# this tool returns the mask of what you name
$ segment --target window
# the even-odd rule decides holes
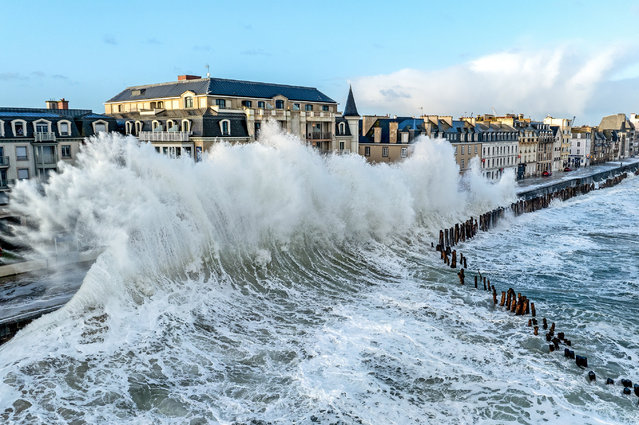
[[[477,154],[478,152],[478,148],[476,144],[475,146],[474,153]]]
[[[461,145],[461,155],[464,155],[464,150],[465,150],[463,145],[462,147]]]
[[[61,121],[58,125],[59,125],[59,132],[60,136],[69,136],[70,134],[70,127],[69,122],[65,121]]]
[[[101,132],[107,132],[107,123],[103,121],[97,121],[93,123],[94,131],[95,134],[97,134]]]
[[[136,121],[135,124],[135,134],[137,135],[142,131],[143,127],[143,123],[139,121]]]
[[[302,108],[301,107],[300,103],[295,103],[294,102],[292,110],[293,109],[294,111],[298,111]]]
[[[580,147],[580,143],[581,142],[577,141],[577,147]]]
[[[223,136],[227,136],[230,135],[230,121],[228,120],[223,120],[220,122],[220,126],[221,132]]]
[[[258,137],[260,132],[261,126],[261,121],[260,123],[259,121],[254,123],[254,134],[256,138]]]
[[[157,107],[158,109],[162,109],[164,108],[163,101],[158,101],[157,103]]]
[[[242,105],[246,107],[251,108],[252,106],[252,101],[248,100],[244,100],[243,102],[242,100]]]
[[[346,123],[342,122],[338,124],[339,134],[345,134],[345,124]]]
[[[339,142],[339,150],[342,151],[344,150],[345,144],[344,142]]]
[[[23,179],[28,179],[29,177],[29,170],[26,168],[21,168],[17,170],[17,175],[18,179],[22,180]]]
[[[150,109],[156,109],[157,107],[157,103],[155,102],[151,102],[150,105]]]
[[[389,155],[389,148],[387,147],[383,147],[382,150],[382,157],[388,157]]]
[[[263,109],[265,108],[265,102],[263,101],[258,101],[257,106],[258,104],[258,108]]]
[[[162,126],[160,122],[156,120],[152,121],[152,131],[156,132],[157,131],[161,131],[163,130]]]
[[[284,107],[284,101],[280,99],[278,99],[277,101],[276,99],[275,105],[276,109],[283,109]]]
[[[329,111],[329,106],[327,105],[322,105],[322,111]]]
[[[401,148],[401,158],[406,158],[407,154],[407,148]]]
[[[182,131],[185,132],[190,132],[191,130],[191,123],[190,121],[185,119],[186,120],[182,120]]]
[[[465,166],[465,162],[463,158],[461,161],[461,167],[463,170]]]
[[[61,156],[64,158],[71,158],[71,146],[69,145],[62,145],[61,148]]]
[[[365,156],[368,157],[370,156],[370,147],[366,146],[368,147],[365,147],[364,152]]]
[[[306,104],[305,107],[305,111],[313,111],[313,105],[311,104]]]
[[[188,96],[184,98],[184,107],[187,108],[193,108],[193,97],[189,96]]]
[[[167,120],[166,125],[167,131],[175,132],[179,131],[179,128],[176,123],[172,120]]]
[[[117,108],[117,112],[122,112],[122,105],[120,104],[118,104],[116,108]]]
[[[226,100],[224,99],[216,99],[216,105],[220,108],[226,108]]]
[[[23,161],[28,160],[27,147],[25,146],[16,146],[16,159],[19,161]]]
[[[39,133],[47,133],[48,131],[48,125],[45,123],[37,123],[36,126],[36,132]]]

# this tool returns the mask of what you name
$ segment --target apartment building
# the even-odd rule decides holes
[[[363,116],[361,122],[362,135],[359,140],[359,153],[365,157],[368,162],[375,163],[385,162],[390,163],[400,161],[409,156],[409,145],[413,144],[417,137],[425,133],[423,121],[417,118],[409,117]]]
[[[62,99],[58,101],[46,101],[46,108],[24,108],[0,107],[0,192],[10,191],[10,187],[16,180],[35,178],[46,180],[50,172],[57,172],[59,161],[73,162],[85,138],[103,132],[115,131],[117,123],[113,118],[82,109],[68,109],[68,100]]]
[[[336,102],[315,88],[307,87],[196,76],[190,75],[180,75],[176,81],[128,87],[105,103],[105,113],[123,122],[126,132],[154,145],[157,150],[172,156],[188,155],[197,159],[213,144],[222,141],[234,143],[252,142],[258,138],[261,126],[268,120],[276,120],[284,130],[296,135],[321,151],[358,152],[358,133],[345,127],[356,121],[355,117],[338,114]],[[343,131],[336,136],[338,120]]]
[[[474,124],[463,119],[459,120],[453,120],[451,116],[426,115],[423,118],[425,125],[425,131],[428,136],[432,138],[442,138],[448,141],[453,146],[455,159],[459,167],[461,174],[470,168],[473,158],[477,158],[481,159],[481,154],[482,144],[478,130]]]
[[[599,132],[608,130],[616,132],[617,141],[613,144],[611,157],[610,160],[617,161],[621,159],[626,158],[634,154],[634,141],[636,137],[635,127],[625,114],[619,113],[620,114],[611,115],[603,117],[598,127]]]
[[[550,125],[553,132],[554,139],[553,148],[553,171],[562,171],[568,164],[571,145],[571,130],[574,119],[558,118],[547,116],[543,122]]]
[[[503,175],[504,171],[511,168],[515,171],[519,154],[519,136],[517,131],[512,127],[500,123],[494,124],[486,123],[488,124],[477,123],[482,143],[481,158],[483,175],[489,179],[498,179]]]
[[[569,167],[574,168],[589,166],[591,157],[593,128],[588,126],[572,127],[571,147],[571,151],[569,159]]]

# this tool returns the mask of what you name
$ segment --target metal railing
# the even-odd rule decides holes
[[[0,159],[0,166],[2,167],[6,167],[10,165],[9,158],[8,156],[1,156]]]
[[[331,140],[332,138],[332,133],[314,132],[310,132],[312,133],[308,133],[307,138],[309,140]]]
[[[138,139],[142,141],[171,142],[186,142],[189,140],[190,132],[166,131],[141,131],[138,136]]]
[[[35,142],[37,142],[56,141],[56,138],[55,133],[51,132],[37,132],[35,133],[34,134]]]

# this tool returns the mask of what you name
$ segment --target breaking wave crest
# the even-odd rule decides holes
[[[367,305],[371,287],[400,283],[405,261],[420,254],[439,229],[515,199],[514,175],[508,173],[495,185],[482,180],[478,167],[461,179],[450,144],[441,140],[419,139],[408,159],[395,165],[369,165],[359,155],[323,155],[271,124],[264,127],[257,144],[216,144],[202,162],[169,158],[131,137],[104,134],[85,145],[75,166],[64,166],[41,189],[27,182],[19,183],[12,194],[11,209],[28,218],[29,225],[14,230],[40,255],[52,255],[51,241],[63,235],[67,245],[101,252],[73,299],[62,309],[36,320],[0,350],[0,417],[28,423],[32,420],[106,422],[244,423],[256,419],[289,424],[299,409],[309,412],[319,399],[326,415],[349,423],[361,420],[351,407],[339,410],[333,388],[307,387],[309,375],[330,366],[318,364],[314,346],[327,323],[349,314],[359,314],[357,304]],[[359,382],[357,376],[349,376],[342,382]],[[325,343],[338,344],[339,336]]]

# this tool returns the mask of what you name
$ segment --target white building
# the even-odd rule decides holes
[[[569,166],[575,168],[589,166],[590,164],[590,156],[592,139],[591,138],[591,132],[589,128],[584,129],[580,128],[572,128],[571,149],[569,159]]]

